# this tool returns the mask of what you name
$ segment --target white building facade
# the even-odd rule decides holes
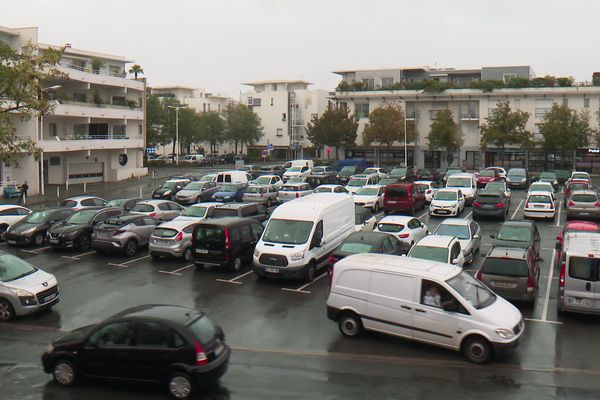
[[[42,161],[38,162],[24,154],[14,166],[3,162],[0,168],[0,181],[5,182],[28,183],[30,196],[43,191],[42,184],[77,184],[85,182],[112,182],[147,174],[147,169],[142,165],[145,146],[145,97],[146,79],[127,79],[127,64],[134,62],[124,57],[72,48],[67,46],[57,67],[65,76],[43,84],[49,89],[43,92],[56,103],[51,114],[23,121],[15,120],[17,138],[33,139],[43,151]],[[29,43],[42,52],[50,48],[59,49],[63,47],[38,43],[38,28],[0,28],[0,39],[17,51]]]

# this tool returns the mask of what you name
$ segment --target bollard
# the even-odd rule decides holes
[[[152,171],[152,178],[154,181],[155,177],[156,171],[154,168]]]
[[[143,198],[143,189],[141,186],[139,189],[139,198]]]
[[[65,184],[66,186],[66,191],[68,191],[68,189],[69,183],[67,179]]]
[[[83,185],[83,192],[86,193],[87,185],[86,187],[86,183],[84,180]]]
[[[56,193],[57,198],[61,197],[60,196],[60,188],[58,185],[56,188],[57,195]]]

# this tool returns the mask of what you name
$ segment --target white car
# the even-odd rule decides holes
[[[350,194],[346,188],[342,185],[330,184],[322,184],[324,185],[320,185],[314,189],[314,193],[335,193],[346,194]]]
[[[303,197],[313,193],[313,191],[308,183],[298,183],[290,184],[286,183],[278,192],[278,199],[280,202],[284,202],[296,199],[297,198]]]
[[[370,168],[366,168],[363,172],[363,174],[374,174],[378,175],[381,179],[386,178],[388,177],[388,173],[384,168],[378,167],[368,167]]]
[[[474,261],[474,256],[479,250],[481,243],[481,229],[478,223],[471,220],[460,218],[448,218],[440,223],[433,234],[436,235],[450,236],[455,237],[459,240],[465,260],[465,264],[470,264]]]
[[[510,200],[511,196],[511,191],[506,182],[507,181],[494,181],[496,182],[491,182],[487,183],[484,189],[484,190],[488,191],[492,191],[501,192]]]
[[[439,187],[437,183],[432,181],[415,181],[415,183],[419,188],[420,190],[424,191],[425,195],[425,199],[427,203],[431,202],[435,194],[439,189]]]
[[[436,235],[429,235],[418,242],[412,247],[407,256],[410,257],[424,259],[458,266],[462,268],[464,266],[465,260],[463,252],[459,241],[456,237]]]
[[[504,168],[500,167],[487,167],[484,169],[488,170],[492,170],[496,171],[500,178],[505,180],[507,175],[507,171]]]
[[[16,205],[0,205],[0,240],[3,240],[5,235],[6,230],[15,223],[20,221],[24,218],[31,213],[31,210],[25,207],[20,206]]]
[[[529,188],[527,194],[534,192],[546,192],[551,194],[554,200],[555,198],[555,190],[552,184],[548,182],[533,182],[535,183],[531,183]]]
[[[106,200],[93,196],[80,195],[68,198],[64,200],[60,203],[60,207],[70,208],[76,211],[87,208],[103,207],[107,205],[108,202]]]
[[[573,171],[568,181],[587,181],[591,183],[591,178],[587,172],[583,171]]]
[[[224,203],[216,202],[203,202],[192,205],[188,207],[178,216],[173,219],[173,221],[201,221],[211,217],[213,212],[214,208],[221,206]]]
[[[350,193],[355,194],[361,187],[369,185],[377,185],[380,179],[377,174],[358,174],[351,176],[346,188]]]
[[[429,214],[432,216],[457,216],[464,210],[465,204],[465,197],[460,189],[439,189],[436,193],[429,206]]]
[[[402,241],[411,245],[417,242],[424,237],[429,234],[427,226],[418,219],[410,216],[394,215],[390,215],[381,219],[374,230],[374,231],[392,234]]]
[[[477,190],[477,183],[476,176],[471,173],[458,173],[449,176],[446,182],[446,188],[460,189],[465,197],[466,203],[468,205],[472,204],[476,196]]]
[[[312,169],[307,166],[295,166],[286,170],[286,171],[283,175],[283,180],[284,182],[288,180],[293,177],[306,177],[311,174],[311,170]]]
[[[353,198],[356,206],[361,206],[366,208],[370,208],[374,213],[378,212],[383,206],[385,186],[373,185],[368,185],[360,188],[355,194]]]
[[[278,189],[282,187],[284,183],[280,176],[274,175],[263,175],[258,177],[251,182],[253,185],[262,186],[276,186]]]
[[[530,218],[555,219],[556,213],[555,200],[553,194],[546,191],[529,191],[526,198],[524,210],[524,218]]]

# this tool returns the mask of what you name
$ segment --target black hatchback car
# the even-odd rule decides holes
[[[110,218],[124,214],[124,209],[113,207],[109,208],[91,209],[85,209],[74,213],[70,217],[63,221],[50,227],[47,232],[47,236],[46,240],[48,244],[56,248],[76,248],[80,250],[85,251],[89,249],[91,244],[91,237],[94,226]]]
[[[191,308],[167,305],[142,305],[125,310],[98,324],[80,328],[60,336],[50,345],[41,357],[44,371],[53,375],[54,380],[61,386],[71,386],[79,379],[86,376],[111,379],[165,383],[171,395],[177,399],[189,399],[197,387],[213,384],[226,372],[231,351],[225,343],[223,330],[204,313]]]
[[[195,225],[192,238],[192,246],[194,262],[196,267],[209,266],[225,267],[234,272],[239,271],[244,263],[251,263],[255,247],[263,232],[263,226],[254,219],[232,217],[234,218],[222,218],[206,220]]]
[[[5,233],[5,239],[9,245],[33,245],[40,246],[45,244],[47,231],[52,225],[60,222],[71,216],[75,210],[68,208],[52,208],[33,212],[20,221],[12,225]]]

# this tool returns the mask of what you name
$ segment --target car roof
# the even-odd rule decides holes
[[[157,227],[164,228],[172,228],[174,229],[181,230],[187,227],[196,223],[196,221],[184,220],[173,220],[165,222],[164,222],[157,226]]]
[[[383,271],[393,273],[399,273],[411,276],[418,276],[431,279],[446,280],[452,278],[463,270],[457,266],[439,262],[409,257],[401,257],[393,255],[370,253],[361,253],[349,256],[337,262],[335,266],[336,272],[347,267],[355,270],[360,269],[370,271]]]
[[[147,200],[143,200],[139,202],[138,203],[138,204],[142,204],[155,205],[165,203],[175,203],[171,201],[163,199],[149,199]]]
[[[567,221],[564,228],[567,231],[571,230],[574,231],[582,230],[587,231],[596,231],[600,230],[600,226],[595,222],[589,221],[580,221],[574,220],[576,221]]]
[[[135,318],[150,318],[159,319],[185,325],[203,315],[204,313],[191,308],[181,306],[169,305],[148,304],[134,307],[124,310],[116,314],[109,318],[110,320],[130,317]]]
[[[242,208],[252,205],[256,205],[258,203],[254,202],[247,202],[245,203],[220,203],[220,205],[215,206],[216,208],[225,209],[237,209],[235,210]]]
[[[468,219],[462,218],[446,218],[438,225],[442,225],[463,226],[468,226],[472,221]]]
[[[445,248],[449,247],[452,242],[457,239],[453,236],[441,235],[427,235],[418,241],[414,246],[421,246],[419,245],[431,247]]]
[[[397,215],[389,215],[384,217],[378,222],[381,223],[401,224],[405,224],[409,221],[415,218],[416,217],[411,216]]]
[[[305,221],[313,221],[316,215],[318,215],[324,210],[332,206],[340,204],[344,202],[351,202],[353,203],[350,196],[341,196],[336,193],[313,193],[306,196],[300,197],[276,207],[272,215],[276,216],[285,211],[285,219]]]
[[[418,184],[431,184],[435,182],[428,180],[427,180],[418,180],[413,183]]]
[[[504,247],[498,246],[492,248],[486,257],[499,258],[523,259],[527,258],[528,248]]]
[[[564,240],[564,250],[570,255],[576,255],[586,257],[600,258],[600,235],[596,232],[568,232]]]
[[[516,221],[512,220],[514,221],[507,221],[503,222],[500,228],[507,226],[510,227],[520,227],[533,228],[533,227],[535,223],[534,221],[530,221],[524,220]]]
[[[144,218],[150,218],[146,215],[140,214],[124,214],[122,215],[110,217],[110,219],[116,219],[120,222],[124,222],[122,223],[133,221],[137,219]]]
[[[63,201],[71,200],[78,201],[86,199],[96,199],[105,200],[96,196],[78,195],[77,196],[73,196],[65,199]]]
[[[0,204],[0,210],[4,210],[14,208],[24,209],[28,210],[32,211],[26,207],[20,206],[21,205],[9,204]]]

